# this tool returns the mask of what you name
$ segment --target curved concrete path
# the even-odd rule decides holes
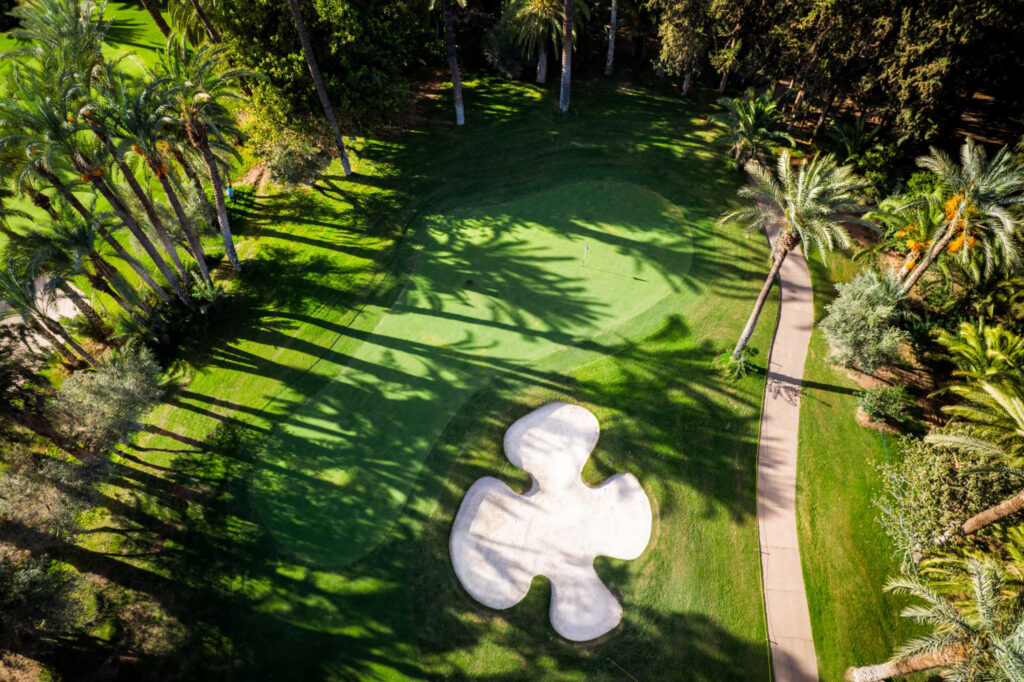
[[[781,289],[778,321],[769,357],[758,449],[757,480],[757,512],[767,627],[774,682],[804,682],[818,679],[817,666],[799,551],[795,509],[800,392],[806,356],[814,319],[813,299],[810,275],[802,252],[795,250],[786,257],[779,274]],[[769,230],[769,239],[774,242],[778,228],[777,222]]]

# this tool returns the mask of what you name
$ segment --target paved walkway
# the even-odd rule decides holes
[[[800,390],[806,356],[814,319],[813,297],[809,272],[802,253],[796,249],[788,255],[780,270],[781,292],[779,320],[769,357],[758,452],[757,479],[757,510],[767,625],[774,682],[803,682],[818,679],[817,666],[799,551],[795,509]],[[769,238],[774,241],[778,226],[769,229]]]

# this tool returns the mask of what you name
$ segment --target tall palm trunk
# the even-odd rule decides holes
[[[158,167],[155,172],[168,200],[179,221],[185,234],[194,258],[203,279],[206,283],[210,283],[210,275],[205,259],[205,254],[199,237],[190,218],[184,211],[170,182],[167,173],[163,172]]]
[[[153,0],[140,0],[143,6],[151,16],[154,22],[165,38],[169,38],[171,33],[170,29],[159,9],[154,3]]]
[[[182,263],[172,240],[149,197],[138,182],[134,174],[114,146],[105,131],[92,127],[93,132],[108,150],[132,192],[140,203],[146,216],[156,232],[165,252],[170,258],[171,262],[183,280],[187,279],[188,275]]]
[[[334,136],[345,177],[352,173],[348,155],[333,107],[330,102],[326,88],[321,74],[296,0],[288,0],[289,7],[293,18],[306,62],[309,69],[326,118]]]
[[[732,353],[733,359],[739,359],[743,350],[748,344],[756,325],[757,321],[781,267],[788,253],[799,244],[799,236],[795,233],[787,230],[781,233],[778,238],[779,241],[775,248],[776,256],[756,301],[754,308]]]
[[[184,155],[180,150],[172,146],[170,151],[175,160],[191,183],[196,194],[199,199],[208,209],[211,216],[216,215],[216,209],[210,202],[201,179],[189,160]]]
[[[205,129],[199,128],[196,132],[195,138],[208,169],[214,193],[214,198],[220,230],[225,248],[225,253],[233,269],[237,272],[241,272],[241,266],[236,252],[230,227],[224,197],[224,192],[217,161],[211,149]]]
[[[562,113],[568,113],[570,101],[570,95],[573,27],[574,21],[574,0],[564,0],[563,13],[561,80],[559,108]]]
[[[152,316],[154,311],[123,278],[112,265],[103,258],[97,251],[93,250],[89,255],[95,269],[97,281],[93,281],[93,286],[109,296],[123,309],[138,320],[135,309],[136,307],[148,316]]]
[[[452,81],[454,102],[456,113],[456,123],[460,126],[465,123],[465,118],[461,78],[457,59],[454,30],[454,11],[452,5],[452,0],[441,0],[444,19],[444,32],[448,63]]]
[[[1024,490],[1017,494],[971,517],[955,528],[942,534],[934,542],[935,547],[940,547],[951,541],[954,537],[971,535],[984,528],[1024,510]]]
[[[168,281],[178,297],[183,302],[188,303],[189,299],[178,277],[163,259],[157,249],[117,194],[100,177],[90,177],[92,183],[99,193],[105,198],[122,221],[139,243],[164,277]]]
[[[46,327],[51,333],[59,337],[79,355],[83,359],[94,368],[97,364],[95,358],[84,349],[60,323],[44,315],[41,318],[42,325]]]
[[[613,64],[615,48],[617,24],[618,0],[612,0],[607,53],[604,75],[608,76],[612,75],[613,69]]]
[[[924,273],[938,258],[947,247],[954,237],[957,231],[955,227],[959,221],[964,209],[964,202],[961,201],[954,218],[947,223],[947,228],[942,237],[929,248],[922,260],[906,279],[903,286],[903,294],[907,295],[913,288]]]
[[[58,289],[65,295],[80,312],[94,329],[100,334],[103,339],[107,338],[109,334],[109,329],[97,312],[85,298],[81,296],[71,283],[66,280],[62,280],[58,285]]]
[[[860,667],[850,667],[845,672],[844,677],[847,682],[880,682],[896,677],[953,665],[963,660],[965,652],[963,646],[953,645],[935,651],[908,657],[900,660]]]
[[[96,222],[93,215],[58,177],[47,169],[37,166],[37,172],[49,182],[50,182],[72,207],[87,223],[96,225],[97,232],[112,248],[119,257],[126,262],[162,301],[168,303],[172,300],[165,290],[153,280],[146,268],[125,249],[123,245],[104,228]]]
[[[47,327],[47,326],[30,317],[26,322],[30,329],[41,336],[68,362],[73,364],[77,364],[79,360]]]
[[[222,40],[220,35],[211,22],[208,16],[202,8],[197,0],[189,0],[190,3],[194,11],[202,24],[212,43],[220,43]]]
[[[548,56],[546,47],[542,45],[539,52],[537,66],[535,83],[542,84],[546,83],[548,60]]]

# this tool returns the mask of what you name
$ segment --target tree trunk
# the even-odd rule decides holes
[[[970,535],[985,527],[1002,520],[1012,515],[1024,510],[1024,490],[1016,495],[969,518],[956,529],[956,533],[963,535]],[[949,541],[956,534],[948,533],[937,539],[936,545],[942,545]]]
[[[458,126],[464,125],[465,119],[462,85],[457,58],[454,31],[454,13],[451,0],[441,0],[444,19],[444,32],[448,64],[452,80],[454,102],[456,113],[456,122]]]
[[[58,221],[59,217],[49,197],[36,190],[29,188],[27,191],[32,204],[46,212],[51,219]]]
[[[205,130],[201,130],[199,136],[200,150],[206,163],[213,187],[216,209],[222,238],[225,248],[225,253],[233,269],[237,272],[241,272],[241,266],[236,252],[230,227],[224,199],[224,194],[216,159],[211,150]]]
[[[908,277],[903,286],[903,294],[906,295],[910,292],[924,273],[938,258],[947,247],[952,240],[956,231],[955,227],[962,214],[963,208],[963,203],[962,201],[953,219],[947,223],[947,228],[941,239],[933,244],[931,248],[927,251],[923,259]]]
[[[70,282],[64,280],[58,285],[58,289],[67,297],[86,319],[89,323],[101,336],[105,341],[109,335],[109,329],[102,319],[88,301],[82,296],[78,292]]]
[[[559,108],[562,113],[567,113],[569,109],[570,99],[571,67],[573,47],[572,43],[574,19],[574,0],[564,0],[563,11],[562,44],[561,80]]]
[[[324,81],[321,74],[301,15],[296,0],[288,0],[289,7],[293,18],[306,62],[309,69],[324,112],[335,139],[344,175],[348,177],[352,173],[348,155],[333,107],[330,102]]]
[[[616,39],[618,4],[618,0],[612,0],[607,53],[604,75],[608,76],[612,75]]]
[[[61,338],[80,356],[87,361],[89,365],[95,367],[97,363],[94,357],[86,351],[60,323],[48,318],[44,318],[44,325]]]
[[[542,46],[538,56],[536,78],[535,83],[542,84],[546,83],[548,60],[548,56],[546,47]]]
[[[954,645],[932,652],[910,656],[900,660],[874,665],[859,667],[850,667],[845,672],[844,677],[847,682],[880,682],[896,677],[956,664],[965,658],[965,652],[962,646]]]
[[[132,306],[139,308],[148,316],[152,316],[154,311],[123,278],[112,265],[105,260],[95,249],[89,254],[99,280],[100,286],[94,283],[94,287],[106,293],[123,309],[137,319],[135,311]]]
[[[204,281],[209,284],[211,280],[208,268],[205,259],[205,254],[199,237],[190,219],[184,211],[170,182],[167,174],[157,171],[157,177],[163,188],[166,196],[184,231],[195,260]]]
[[[37,172],[50,182],[72,207],[88,224],[95,225],[98,233],[114,250],[117,255],[128,264],[162,301],[168,303],[172,300],[165,290],[155,282],[143,265],[136,259],[105,229],[97,222],[91,213],[59,178],[48,170],[37,166]]]
[[[691,87],[694,74],[694,70],[690,69],[685,75],[681,88],[680,97],[686,97],[689,92]]]
[[[756,325],[757,321],[780,269],[790,249],[780,249],[779,254],[775,259],[756,301],[754,308],[732,353],[733,359],[740,359],[743,350],[748,344]]]
[[[197,0],[189,0],[192,7],[200,21],[203,25],[212,43],[218,43],[222,42],[220,34],[213,26],[205,12],[199,4]]]
[[[142,207],[172,263],[183,280],[187,280],[188,275],[181,261],[174,244],[162,221],[159,217],[153,204],[126,163],[117,152],[108,135],[103,131],[93,128],[93,132],[107,148],[130,188]]]
[[[152,0],[141,0],[141,2],[144,7],[151,16],[154,22],[166,39],[170,37],[171,31],[163,16]]]
[[[719,86],[717,90],[717,94],[723,95],[726,89],[729,75],[728,71],[724,71],[722,75]]]
[[[105,198],[149,256],[160,272],[170,284],[178,297],[183,302],[188,303],[188,297],[178,277],[163,259],[155,246],[121,200],[107,184],[101,178],[91,177],[92,184],[96,187],[100,194]]]
[[[77,364],[80,359],[67,349],[64,345],[45,325],[34,319],[25,320],[29,327],[38,334],[47,340],[47,341],[66,361],[72,364]]]
[[[837,95],[837,88],[834,86],[831,91],[824,107],[821,112],[813,130],[812,138],[816,138],[820,129],[829,115]]]

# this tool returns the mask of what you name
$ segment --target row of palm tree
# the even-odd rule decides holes
[[[902,293],[905,297],[944,253],[966,262],[979,262],[986,273],[998,268],[1008,271],[1020,262],[1020,230],[1024,205],[1024,167],[1005,147],[990,159],[982,147],[969,138],[962,145],[959,163],[935,148],[917,160],[919,166],[935,174],[939,187],[937,196],[893,201],[865,217],[866,207],[857,199],[868,183],[857,177],[852,166],[839,164],[833,155],[818,155],[800,162],[795,171],[789,151],[780,153],[774,174],[763,164],[777,146],[794,141],[781,129],[782,119],[778,100],[768,91],[756,95],[751,88],[740,98],[720,100],[726,113],[718,142],[727,144],[731,158],[745,169],[751,182],[738,190],[747,206],[724,214],[718,224],[742,222],[750,234],[778,223],[780,232],[772,245],[772,266],[749,319],[732,353],[737,361],[742,355],[775,279],[787,254],[800,245],[817,246],[822,255],[836,248],[847,248],[851,242],[846,225],[857,224],[877,229],[874,220],[904,226],[896,235],[907,238],[908,258],[896,276],[902,283]]]
[[[230,141],[240,135],[228,107],[245,72],[226,67],[224,46],[204,45],[195,50],[173,34],[155,68],[131,77],[100,51],[109,23],[91,0],[29,0],[16,10],[24,17],[17,36],[27,43],[4,56],[14,59],[5,87],[8,95],[0,101],[0,182],[44,211],[47,218],[29,229],[15,229],[8,220],[1,221],[9,243],[1,291],[10,307],[69,360],[70,349],[88,363],[93,360],[47,313],[40,302],[57,293],[70,300],[101,338],[110,333],[100,317],[72,283],[75,278],[85,278],[93,289],[107,295],[137,322],[153,316],[153,308],[125,279],[102,252],[106,251],[128,266],[159,301],[190,303],[188,289],[194,268],[200,281],[209,286],[211,277],[202,243],[202,223],[208,220],[219,226],[227,260],[237,272],[241,267],[234,245],[224,195],[223,158],[236,153]],[[148,186],[154,178],[166,203],[159,202]],[[214,196],[211,207],[201,175],[206,175]],[[146,255],[144,261],[133,255],[130,240]],[[178,250],[188,253],[193,264],[186,267]],[[132,238],[126,242],[118,233],[123,228]],[[8,208],[5,219],[20,217]],[[186,208],[198,204],[198,213]]]

